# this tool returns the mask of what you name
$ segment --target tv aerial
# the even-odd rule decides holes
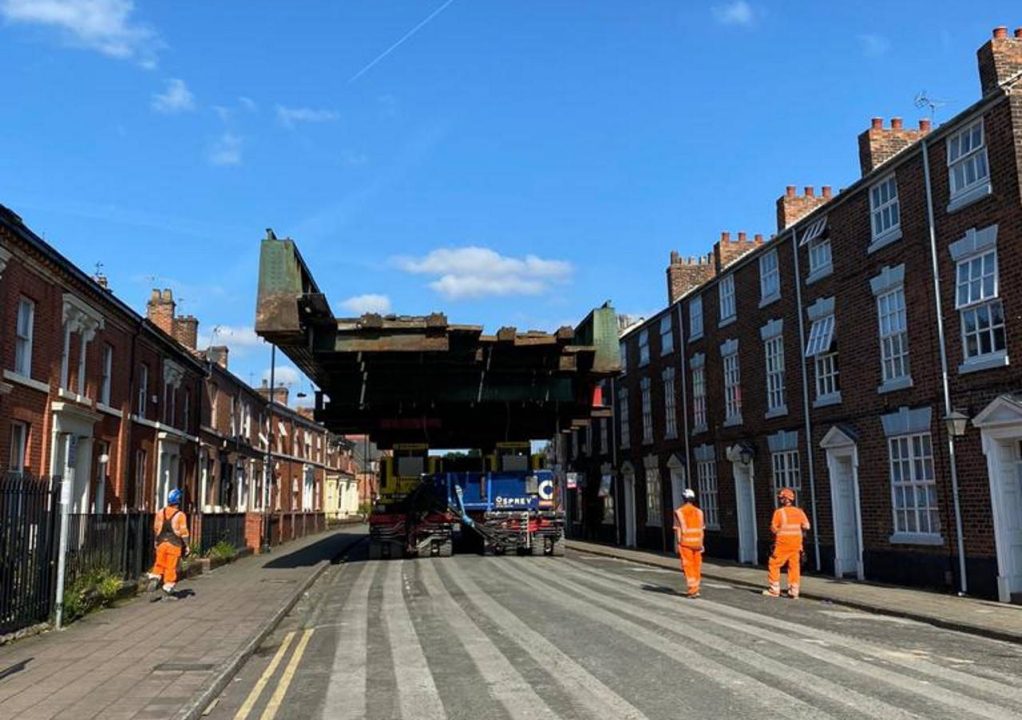
[[[915,107],[920,108],[929,108],[932,121],[935,117],[936,109],[946,105],[947,101],[930,96],[925,89],[917,94],[914,100]]]

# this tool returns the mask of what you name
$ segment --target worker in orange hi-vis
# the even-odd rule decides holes
[[[800,588],[800,564],[803,545],[803,532],[811,528],[806,513],[794,505],[795,495],[791,488],[782,488],[778,494],[780,506],[774,512],[771,524],[771,530],[774,535],[774,547],[768,563],[768,589],[763,591],[764,596],[780,597],[780,573],[783,566],[787,563],[788,571],[788,595],[793,599],[798,599]]]
[[[154,597],[153,599],[177,600],[177,596],[173,592],[177,579],[178,563],[183,554],[186,558],[190,553],[186,514],[179,509],[182,495],[180,489],[175,488],[169,493],[167,506],[156,513],[154,524],[156,555],[155,563],[148,575],[148,591],[153,592],[162,579],[162,597]]]
[[[683,493],[684,503],[674,511],[674,528],[678,552],[680,557],[682,570],[686,578],[688,598],[699,598],[700,592],[702,555],[704,549],[704,523],[703,512],[694,503],[696,495],[692,489],[685,489]]]

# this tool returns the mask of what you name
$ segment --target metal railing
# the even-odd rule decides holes
[[[49,478],[36,478],[20,473],[2,473],[0,477],[0,634],[7,634],[48,619],[53,608],[57,541],[59,514],[56,510],[60,484]]]
[[[245,531],[246,527],[246,513],[203,513],[201,517],[200,550],[205,553],[218,543],[222,541],[230,543],[235,549],[240,550],[246,547]]]
[[[66,585],[70,584],[83,574],[94,569],[105,568],[127,580],[139,577],[150,567],[154,559],[153,515],[149,513],[130,512],[113,514],[72,514],[68,516],[68,534],[66,564]]]

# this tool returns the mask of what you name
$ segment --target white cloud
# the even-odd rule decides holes
[[[276,108],[277,118],[282,125],[288,128],[293,128],[295,124],[301,122],[314,123],[331,122],[338,119],[339,115],[336,111],[321,109],[314,109],[305,107],[299,108],[291,108],[278,105]]]
[[[745,0],[736,0],[724,5],[714,6],[713,11],[714,15],[718,22],[728,25],[742,25],[747,26],[752,24],[755,19],[756,13],[750,4]]]
[[[469,246],[460,248],[443,248],[435,250],[421,258],[399,257],[392,259],[396,266],[409,273],[439,276],[428,286],[449,300],[490,296],[537,295],[547,291],[552,284],[566,281],[572,273],[572,265],[567,261],[543,259],[533,255],[517,258],[504,256],[488,248]]]
[[[387,295],[377,294],[363,294],[346,299],[340,304],[344,309],[357,315],[368,313],[388,314],[391,309],[391,301]]]
[[[291,366],[284,365],[280,366],[276,366],[274,370],[274,383],[278,386],[282,385],[290,387],[297,386],[303,378],[302,374],[295,368]],[[269,383],[271,374],[270,367],[263,371],[261,379]]]
[[[156,51],[161,45],[154,30],[132,20],[134,5],[133,0],[0,0],[0,15],[9,22],[48,26],[60,30],[70,44],[95,50],[112,58],[136,60],[145,67],[155,67]]]
[[[247,110],[250,112],[256,112],[258,108],[257,104],[251,98],[244,96],[240,96],[238,99],[239,103]]]
[[[229,347],[233,356],[242,356],[250,353],[254,350],[265,346],[265,341],[257,335],[252,327],[243,326],[215,325],[200,333],[198,339],[198,348],[204,349],[212,345],[225,345]]]
[[[221,136],[214,144],[209,154],[209,160],[211,164],[218,166],[240,165],[242,161],[242,137],[230,132],[225,132]]]
[[[184,81],[180,79],[168,79],[166,83],[166,90],[162,93],[153,94],[151,105],[152,109],[158,112],[169,114],[184,112],[193,110],[195,106],[194,97]]]
[[[863,53],[866,57],[875,58],[885,56],[890,48],[890,41],[886,36],[871,33],[859,35],[858,39]]]

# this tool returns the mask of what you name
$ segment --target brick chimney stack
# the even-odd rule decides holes
[[[206,355],[209,360],[215,363],[225,370],[228,370],[228,362],[229,348],[226,346],[212,346],[206,350]]]
[[[289,396],[289,389],[283,385],[277,385],[272,392],[272,402],[287,407]],[[261,386],[258,391],[261,396],[269,402],[271,398],[271,393],[267,379],[263,379]]]
[[[820,195],[817,195],[813,186],[805,186],[803,195],[798,195],[796,186],[787,186],[785,194],[777,199],[777,228],[779,233],[794,224],[814,210],[833,198],[831,186],[822,186]]]
[[[192,350],[197,349],[197,330],[199,323],[198,319],[190,315],[185,316],[181,316],[173,318],[173,336],[179,343]]]
[[[997,89],[1001,84],[1022,74],[1022,28],[1015,29],[1014,35],[1010,36],[1007,27],[1001,26],[993,30],[992,39],[983,45],[977,52],[979,71],[983,97]]]
[[[176,304],[173,299],[172,289],[159,290],[154,288],[151,292],[151,296],[147,304],[147,318],[155,325],[169,335],[173,335],[173,328]]]
[[[865,176],[929,133],[931,128],[931,121],[927,119],[919,120],[918,129],[905,129],[901,118],[891,118],[890,128],[883,128],[883,118],[873,117],[871,123],[871,127],[858,136],[860,165],[862,175]]]
[[[667,280],[669,304],[674,303],[692,289],[711,279],[715,273],[715,266],[707,256],[682,258],[677,251],[672,251],[670,257],[670,263],[667,269]]]
[[[763,235],[755,235],[753,239],[749,240],[746,232],[739,232],[737,238],[733,239],[729,232],[722,232],[720,241],[713,246],[713,253],[715,268],[717,273],[721,272],[740,258],[763,244]]]

